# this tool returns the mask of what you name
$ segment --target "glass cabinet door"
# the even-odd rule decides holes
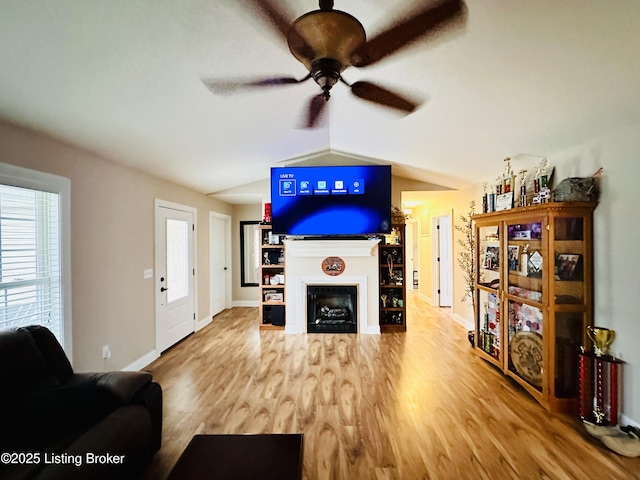
[[[478,327],[479,335],[477,346],[486,353],[497,360],[501,360],[500,309],[500,305],[498,293],[480,289],[479,292],[479,323]]]
[[[476,283],[478,287],[478,300],[476,326],[477,337],[476,344],[478,348],[497,361],[501,363],[501,354],[500,299],[499,295],[500,281],[501,258],[499,232],[499,224],[482,226],[477,229],[478,247],[479,256]]]
[[[500,272],[500,251],[499,226],[497,225],[485,226],[478,228],[479,265],[477,271],[477,284],[496,290],[499,288]]]
[[[508,321],[508,369],[541,392],[543,377],[543,343],[544,327],[543,300],[545,293],[543,288],[546,262],[543,246],[543,236],[546,232],[546,226],[543,221],[532,220],[527,223],[519,223],[507,224],[507,275]]]
[[[554,250],[556,254],[555,263],[555,283],[555,304],[583,304],[585,295],[584,284],[584,244],[583,235],[584,223],[582,217],[556,217],[554,221]]]
[[[586,327],[585,312],[585,300],[587,296],[585,280],[585,258],[585,224],[583,217],[563,217],[554,217],[554,247],[555,255],[553,293],[555,302],[555,308],[553,313],[555,320],[555,337],[553,345],[555,349],[555,359],[554,384],[555,395],[559,398],[572,398],[578,395],[579,376],[578,367],[580,348],[582,341],[582,333]]]

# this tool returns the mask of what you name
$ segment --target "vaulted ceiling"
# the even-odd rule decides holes
[[[521,153],[543,155],[577,144],[621,126],[640,121],[640,33],[640,2],[633,0],[466,0],[466,21],[434,38],[422,39],[400,53],[367,68],[350,67],[342,74],[347,81],[369,80],[406,93],[424,102],[417,111],[405,117],[354,97],[342,83],[334,86],[323,124],[314,130],[298,129],[306,105],[319,88],[312,82],[229,95],[215,95],[201,82],[205,78],[265,77],[275,75],[305,76],[306,68],[291,55],[285,43],[257,15],[255,0],[0,0],[0,117],[52,134],[117,161],[205,193],[228,192],[268,177],[270,167],[298,161],[331,161],[335,157],[395,165],[395,174],[450,188],[460,188],[501,170],[503,157]],[[423,0],[336,0],[335,7],[358,17],[370,37],[410,10],[430,2]],[[283,0],[278,4],[294,18],[318,7],[316,0]]]

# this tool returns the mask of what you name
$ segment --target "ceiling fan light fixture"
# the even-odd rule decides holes
[[[325,91],[330,90],[340,78],[340,72],[343,70],[340,62],[331,58],[322,58],[314,62],[311,67],[311,72],[314,79],[319,86]]]

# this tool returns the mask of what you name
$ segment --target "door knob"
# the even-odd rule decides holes
[[[167,291],[168,289],[169,288],[161,287],[160,291],[163,292]]]

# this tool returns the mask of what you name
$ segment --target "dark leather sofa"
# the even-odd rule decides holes
[[[162,416],[162,391],[149,372],[127,372],[75,373],[63,350],[50,330],[40,326],[30,326],[0,331],[0,460],[0,479],[126,479],[139,477],[161,444]]]

